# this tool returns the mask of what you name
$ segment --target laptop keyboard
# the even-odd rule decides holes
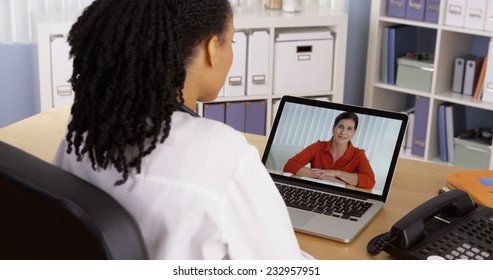
[[[276,184],[287,206],[322,214],[353,221],[356,221],[371,207],[372,203],[346,197],[334,195],[296,187],[279,183]]]

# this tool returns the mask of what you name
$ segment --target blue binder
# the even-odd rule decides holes
[[[380,80],[384,83],[388,83],[388,44],[389,27],[384,27],[382,30],[382,36],[381,57],[381,71],[380,76],[381,74]]]
[[[427,0],[426,3],[425,14],[425,18],[423,19],[427,22],[436,23],[438,23],[440,8],[440,0]]]
[[[406,9],[406,18],[413,20],[416,20],[423,21],[424,19],[425,12],[426,2],[425,0],[408,0],[408,5]]]
[[[407,2],[407,0],[388,0],[387,9],[387,15],[391,17],[398,17],[403,18],[405,17]]]
[[[387,80],[389,84],[395,84],[396,79],[397,63],[397,58],[405,56],[407,52],[415,52],[417,43],[417,27],[413,26],[401,25],[389,27],[388,42],[388,61],[387,59],[388,66],[387,68],[388,78]]]
[[[416,96],[415,111],[415,116],[413,132],[413,141],[411,149],[411,154],[419,156],[424,157],[426,141],[427,122],[429,109],[429,105],[430,101],[429,98],[421,96]]]
[[[438,106],[437,114],[438,113],[437,117],[438,121],[437,126],[438,124],[438,141],[440,160],[446,162],[448,162],[448,157],[447,136],[447,129],[445,112],[446,104],[442,104]]]

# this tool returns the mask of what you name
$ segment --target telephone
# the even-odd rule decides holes
[[[420,205],[393,225],[390,232],[379,235],[370,240],[367,249],[370,254],[376,255],[383,251],[398,259],[427,259],[433,257],[448,259],[493,259],[493,209],[475,204],[466,192],[456,189],[437,196]]]

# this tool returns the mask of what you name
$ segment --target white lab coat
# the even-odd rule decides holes
[[[122,177],[113,169],[94,171],[87,155],[79,163],[73,153],[65,154],[67,142],[62,140],[54,159],[53,163],[101,188],[112,196],[133,215],[140,227],[151,259],[297,259],[304,258],[298,244],[284,203],[272,180],[260,160],[257,149],[248,143],[242,134],[219,122],[203,118],[195,118],[183,112],[175,112],[172,118],[171,130],[168,138],[143,160],[141,174],[132,173],[124,185],[114,186],[115,181]]]

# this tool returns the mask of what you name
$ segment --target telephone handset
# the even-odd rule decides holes
[[[367,248],[370,254],[375,255],[383,251],[399,259],[426,259],[431,256],[439,256],[445,259],[493,259],[493,209],[477,205],[473,202],[467,193],[461,190],[456,189],[437,196],[419,206],[394,224],[389,232],[377,236],[370,241]]]

